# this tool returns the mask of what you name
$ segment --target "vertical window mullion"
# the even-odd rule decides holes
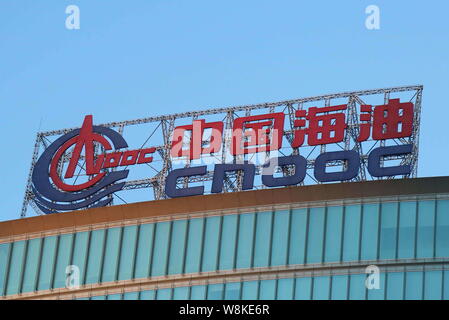
[[[0,296],[5,296],[6,294],[7,287],[9,278],[9,273],[11,261],[12,250],[13,246],[13,242],[10,242],[8,248],[7,259],[5,271],[3,288],[0,288],[1,292],[0,291]]]
[[[168,237],[167,256],[167,260],[165,264],[164,276],[168,275],[168,269],[170,266],[170,253],[172,245],[173,231],[173,220],[170,220],[170,224],[168,226]]]
[[[221,247],[222,237],[223,221],[223,217],[224,216],[220,215],[219,220],[219,227],[218,244],[217,252],[215,260],[215,271],[219,270],[220,266],[220,259]]]
[[[311,208],[307,207],[306,212],[306,231],[305,240],[304,247],[305,245],[304,252],[304,264],[307,264],[308,262],[307,255],[308,257],[308,247],[309,237],[310,219],[310,209]]]
[[[292,296],[292,300],[296,300],[296,287],[297,279],[296,272],[293,277],[293,282],[292,291],[293,289]]]
[[[39,278],[39,269],[41,262],[42,249],[44,241],[42,238],[39,238],[39,250],[38,248],[39,253],[40,253],[38,258],[37,259],[36,276],[34,279],[33,290],[34,291],[38,290],[37,289],[38,282]]]
[[[28,250],[29,244],[29,240],[28,238],[25,242],[24,255],[22,259],[22,263],[21,272],[19,280],[18,293],[22,293],[23,282],[24,280],[25,268],[27,260]]]
[[[154,260],[153,258],[155,245],[156,236],[157,228],[157,223],[155,222],[153,222],[153,226],[152,241],[151,245],[152,243],[151,251],[149,255],[149,260],[148,266],[147,277],[151,277],[151,273],[152,267]],[[154,300],[156,300],[156,295],[157,291],[155,291],[155,295]]]
[[[234,256],[233,265],[233,269],[234,271],[237,267],[238,251],[238,247],[240,231],[240,220],[241,213],[237,214],[236,231],[235,241]]]
[[[407,272],[406,273],[406,268],[404,265],[403,270],[403,291],[402,295],[403,299],[401,300],[406,300],[406,295],[407,283],[406,279],[407,280],[406,276]]]
[[[401,214],[400,213],[401,203],[399,200],[397,203],[397,219],[396,225],[397,230],[396,233],[396,242],[395,257],[396,261],[399,257],[399,247],[400,223],[400,218]]]
[[[190,283],[188,286],[188,291],[187,300],[191,300],[192,286]]]
[[[141,224],[138,224],[136,228],[136,234],[134,248],[134,254],[132,266],[132,272],[131,276],[133,280],[134,279],[136,278],[136,265],[138,250],[139,240],[140,236]],[[140,300],[140,293],[139,291],[138,299]]]
[[[259,278],[257,282],[257,287],[256,300],[260,300],[260,288],[262,279],[261,281],[260,277],[259,275]]]
[[[272,266],[272,259],[273,251],[272,253],[273,247],[273,236],[274,232],[275,216],[276,213],[275,210],[272,210],[271,215],[270,230],[269,239],[269,243],[268,262],[268,266]],[[257,230],[255,230],[254,233],[255,234]],[[256,220],[257,218],[257,213],[256,215]],[[256,222],[257,224],[257,219]]]
[[[342,208],[342,215],[341,234],[341,238],[340,253],[340,257],[339,262],[343,261],[344,242],[345,238],[345,229],[346,211],[346,205],[347,204],[343,203]]]
[[[38,291],[38,287],[40,278],[41,270],[42,259],[44,246],[44,239],[46,238],[41,238],[40,245],[40,247],[38,259],[38,264],[36,278],[35,287],[35,291]]]
[[[207,225],[206,217],[204,216],[201,218],[203,226],[203,231],[201,235],[201,239],[200,254],[199,269],[198,267],[199,272],[202,272],[203,268],[203,261],[205,238],[205,236]],[[206,300],[207,298],[207,285],[206,287]]]
[[[120,227],[120,232],[119,241],[117,258],[114,278],[114,281],[117,281],[119,276],[121,256],[122,249],[123,243],[124,226]]]
[[[347,277],[347,286],[346,291],[347,289],[346,295],[346,299],[349,300],[351,299],[350,291],[351,287],[351,274],[352,273],[348,272]]]
[[[378,226],[377,245],[377,258],[375,259],[379,260],[380,258],[381,237],[381,232],[382,214],[382,204],[383,203],[379,202],[378,209]],[[386,291],[386,288],[385,289]]]
[[[227,284],[225,281],[223,284],[223,289],[221,295],[221,299],[219,300],[223,300],[225,299],[225,295]]]
[[[207,280],[205,287],[205,300],[209,300],[209,287],[210,285],[208,281]]]
[[[324,222],[323,231],[323,235],[322,244],[323,242],[322,250],[321,259],[320,263],[323,263],[325,259],[326,238],[327,224],[328,208],[327,204],[325,204],[324,211]]]
[[[55,276],[56,272],[56,268],[58,257],[59,247],[60,239],[61,235],[59,233],[57,237],[56,236],[56,241],[53,263],[52,267],[52,271],[50,279],[50,289],[53,289],[54,287]]]
[[[444,300],[445,298],[444,294],[445,290],[444,291],[445,277],[445,272],[446,274],[445,269],[443,264],[442,269],[442,277],[441,294],[441,300]]]
[[[417,256],[418,236],[419,228],[419,209],[418,211],[419,204],[418,200],[416,200],[415,205],[415,226],[414,245],[414,251],[413,256],[416,260]]]
[[[240,279],[239,286],[239,298],[237,299],[242,300],[243,294],[244,282],[241,280]]]
[[[103,281],[104,275],[104,266],[106,250],[107,245],[108,241],[109,233],[111,229],[109,228],[105,230],[103,238],[103,244],[99,271],[100,273],[98,277],[100,283],[104,282]]]
[[[278,276],[275,280],[274,291],[274,300],[279,300],[277,299],[278,297],[278,285],[279,279]]]
[[[92,232],[91,228],[88,232],[86,254],[84,258],[84,271],[83,280],[83,284],[86,284],[87,280],[88,263],[89,259],[91,243],[91,236]]]
[[[362,254],[361,256],[362,250],[362,241],[363,229],[364,211],[364,206],[363,201],[360,206],[360,220],[359,233],[359,237],[358,242],[359,240],[358,251],[358,256],[357,260],[360,261],[362,258]],[[366,296],[365,299],[366,301]]]
[[[173,227],[173,220],[170,220],[169,226],[168,237],[169,241],[165,259],[166,263],[164,272],[164,276],[168,275],[168,273],[170,262],[170,261],[171,241],[173,232],[172,233]]]
[[[315,277],[314,273],[312,273],[311,278],[310,294],[310,300],[314,300],[313,297],[314,293],[314,289]]]
[[[257,219],[258,215],[256,211],[254,214],[253,225],[252,227],[253,231],[252,237],[251,254],[251,258],[249,267],[252,268],[254,267],[255,245],[256,247],[256,233]],[[271,231],[273,229],[272,225],[271,227]],[[272,234],[272,231],[271,232]]]
[[[433,243],[433,253],[432,257],[435,258],[436,256],[436,250],[437,236],[437,232],[438,214],[438,201],[435,197],[434,204],[435,202],[434,209],[434,215],[433,238],[434,236]],[[425,277],[425,274],[424,275]]]
[[[68,260],[69,265],[73,265],[73,261],[75,249],[75,245],[76,233],[73,233],[71,239],[71,248],[69,256],[69,262]]]
[[[183,254],[183,258],[181,272],[183,274],[185,274],[186,264],[187,256],[187,252],[189,235],[190,223],[190,219],[187,219],[186,222],[186,229],[184,243]]]
[[[290,250],[291,244],[292,222],[292,208],[289,208],[288,228],[287,245],[287,251],[286,264],[289,265],[290,263]],[[294,278],[293,281],[294,283],[296,282]],[[296,285],[293,285],[293,286],[294,287]],[[293,294],[292,297],[294,296]]]

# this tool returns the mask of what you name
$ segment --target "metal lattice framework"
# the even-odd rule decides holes
[[[347,104],[346,117],[347,127],[343,142],[334,144],[335,150],[356,150],[360,155],[361,160],[359,175],[352,181],[360,181],[382,179],[371,177],[367,170],[367,158],[370,151],[377,146],[412,144],[413,150],[412,155],[393,157],[384,160],[396,160],[403,164],[409,164],[412,170],[410,175],[400,178],[416,177],[418,165],[419,137],[422,91],[423,86],[405,86],[397,87],[332,94],[299,99],[268,103],[223,108],[219,108],[151,117],[127,121],[106,123],[99,125],[111,128],[122,134],[132,127],[151,125],[151,130],[147,130],[138,137],[147,137],[142,147],[150,145],[156,147],[155,161],[149,165],[154,174],[144,178],[128,180],[120,193],[125,193],[130,190],[152,188],[153,196],[150,192],[145,200],[166,198],[165,193],[165,178],[172,169],[180,165],[170,157],[171,135],[176,126],[188,124],[201,117],[212,117],[224,123],[224,131],[222,143],[222,150],[229,150],[232,137],[230,132],[234,121],[238,117],[277,112],[285,112],[286,119],[283,140],[283,147],[279,151],[279,155],[300,154],[307,159],[307,178],[300,184],[319,183],[309,172],[314,166],[314,159],[320,154],[326,152],[331,146],[327,145],[293,148],[291,146],[294,130],[295,112],[313,106],[327,106],[341,104]],[[359,117],[361,105],[379,105],[386,104],[391,98],[399,98],[403,101],[414,103],[413,131],[411,136],[406,138],[360,142],[356,141],[359,134]],[[25,217],[30,206],[37,215],[42,214],[33,201],[33,196],[31,178],[34,166],[41,152],[48,147],[52,140],[77,128],[71,128],[37,133],[28,180],[21,213],[21,217]],[[237,172],[226,176],[224,183],[224,192],[242,191],[242,172]],[[184,178],[180,185],[185,187],[192,183],[209,183],[213,177],[213,170],[209,170],[206,175],[196,177]],[[211,155],[220,163],[225,163],[227,154],[223,151],[221,155]],[[285,175],[292,174],[293,168],[283,168],[276,171]],[[234,160],[251,160],[252,155],[234,156]],[[71,155],[66,153],[59,168],[62,172],[64,163],[69,161]],[[340,161],[326,163],[328,167],[345,165]],[[256,177],[261,175],[261,165],[256,165]],[[192,165],[188,159],[184,159],[182,166],[186,167]],[[160,137],[158,145],[153,145],[153,137]],[[116,194],[112,196],[121,200],[126,203],[122,196]],[[264,188],[264,186],[255,182],[255,188]]]

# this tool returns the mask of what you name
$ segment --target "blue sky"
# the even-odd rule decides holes
[[[1,0],[0,5],[0,94],[2,151],[0,160],[2,201],[0,220],[17,219],[21,207],[36,133],[40,131],[80,126],[84,115],[93,113],[96,124],[169,113],[297,98],[329,93],[405,85],[424,84],[420,149],[419,176],[440,176],[449,174],[445,161],[449,156],[446,146],[448,109],[447,96],[449,80],[449,2],[445,0],[421,1],[262,1],[171,1],[141,0],[125,1],[73,0],[69,1]],[[76,4],[81,10],[81,30],[65,29],[65,7]],[[365,8],[372,3],[380,7],[380,30],[366,30],[365,25]]]

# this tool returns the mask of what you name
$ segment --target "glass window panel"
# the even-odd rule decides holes
[[[165,221],[167,222],[160,222],[156,224],[155,239],[152,262],[153,260],[151,275],[154,276],[158,276],[165,275],[167,270],[167,265],[169,245],[171,222]]]
[[[322,276],[318,277],[313,278],[313,300],[327,300],[329,299],[330,287],[330,276]]]
[[[292,211],[291,222],[290,241],[289,260],[289,264],[305,264],[306,235],[307,225],[307,209],[294,209]]]
[[[6,274],[9,261],[8,262],[9,257],[9,253],[11,245],[10,243],[2,243],[4,244],[0,244],[0,296],[4,295],[5,284],[6,280]]]
[[[200,265],[202,249],[202,242],[204,226],[204,219],[200,218],[195,219],[191,219],[189,223],[188,241],[187,248],[186,265],[185,270],[186,268],[186,273],[192,273],[200,271]]]
[[[408,300],[422,300],[423,286],[423,272],[406,272],[405,276],[406,278],[406,286],[405,299]]]
[[[222,228],[222,233],[220,255],[220,263],[219,270],[228,270],[234,268],[235,258],[235,252],[237,237],[237,225],[238,215],[227,215],[223,217]]]
[[[171,300],[172,290],[172,288],[164,288],[162,289],[158,289],[156,295],[156,300]]]
[[[189,294],[190,288],[188,287],[176,287],[175,289],[174,287],[173,299],[176,300],[188,300],[189,298]]]
[[[366,287],[365,282],[367,278],[367,275],[363,274],[354,274],[350,276],[350,282],[349,299],[352,300],[365,300],[366,298]]]
[[[259,295],[259,299],[262,300],[272,300],[276,299],[276,280],[264,280],[260,281]]]
[[[418,211],[417,244],[417,258],[429,258],[434,257],[434,247],[435,213],[435,201],[420,201],[418,204]]]
[[[398,256],[398,258],[414,258],[415,254],[415,243],[416,221],[416,202],[400,202],[399,231]]]
[[[242,283],[237,282],[227,283],[226,282],[225,291],[225,300],[240,300],[240,296],[241,284]]]
[[[66,285],[66,270],[67,266],[71,265],[70,259],[71,259],[73,240],[74,234],[64,234],[59,236],[59,240],[57,256],[55,273],[54,288],[64,288]]]
[[[251,267],[251,264],[253,252],[253,238],[255,218],[255,213],[249,214],[240,214],[239,225],[238,247],[237,252],[237,268],[247,268]]]
[[[379,204],[364,204],[363,207],[362,232],[362,241],[361,256],[361,260],[377,260],[378,242],[379,214]]]
[[[173,222],[173,229],[171,242],[170,253],[169,265],[169,269],[168,274],[183,274],[183,267],[185,254],[185,250],[187,230],[187,220],[177,220]]]
[[[13,243],[12,248],[11,258],[8,277],[7,287],[6,294],[8,295],[15,294],[19,293],[21,277],[23,268],[23,264],[25,252],[25,241],[19,241]]]
[[[88,297],[81,297],[79,298],[74,299],[76,300],[90,300],[90,298]]]
[[[321,263],[323,259],[324,228],[325,216],[325,208],[309,208],[309,223],[308,236],[307,259],[307,263]]]
[[[404,284],[404,273],[400,272],[395,272],[391,273],[387,273],[387,300],[402,300],[403,298]]]
[[[122,300],[122,294],[118,293],[120,294],[112,294],[107,296],[107,300]]]
[[[293,298],[294,283],[295,279],[279,279],[277,285],[277,300],[292,300]]]
[[[123,294],[123,300],[138,300],[139,296],[139,292],[127,292]]]
[[[89,233],[87,232],[74,233],[75,241],[72,264],[78,267],[80,271],[80,284],[84,284],[85,282],[84,276],[85,272],[87,257],[87,253]]]
[[[149,273],[151,264],[151,254],[153,246],[154,236],[154,224],[144,224],[139,227],[138,235],[136,259],[135,272],[135,278],[145,278],[149,277]]]
[[[312,278],[297,278],[296,280],[295,293],[295,299],[298,300],[309,300],[311,299],[312,285]]]
[[[106,296],[102,295],[103,296],[93,296],[89,299],[92,300],[106,300]]]
[[[31,239],[33,240],[28,240],[27,253],[23,282],[22,288],[21,292],[30,292],[34,291],[36,287],[38,267],[39,267],[40,250],[41,244],[41,239]]]
[[[344,239],[343,246],[343,261],[354,261],[359,260],[360,229],[361,217],[361,205],[350,205],[345,207],[345,211],[343,239]]]
[[[273,214],[272,212],[259,212],[257,214],[256,237],[255,242],[255,246],[254,267],[264,267],[269,266],[270,252],[270,247],[271,233]]]
[[[343,214],[343,207],[339,206],[332,206],[327,209],[326,235],[325,254],[324,262],[335,262],[340,261],[341,257],[342,230]]]
[[[332,277],[332,286],[331,299],[334,300],[345,300],[347,299],[348,289],[348,281],[349,277],[346,275],[335,275],[333,276]]]
[[[378,289],[374,288],[370,289],[367,290],[367,294],[368,300],[384,300],[385,298],[385,284],[386,278],[385,273],[380,273],[379,283],[379,287]]]
[[[56,255],[57,239],[56,235],[51,237],[44,238],[40,269],[39,277],[38,290],[47,290],[51,288],[51,284],[54,270],[55,259]]]
[[[101,280],[102,278],[102,282],[106,282],[115,281],[117,278],[117,269],[119,257],[121,234],[122,231],[121,228],[111,228],[107,230],[105,254],[103,266],[103,270]]]
[[[101,266],[102,262],[103,254],[104,243],[106,230],[95,230],[91,232],[88,261],[87,266],[87,271],[86,282],[87,284],[98,283],[100,280]]]
[[[258,294],[259,282],[257,281],[246,281],[248,282],[243,282],[242,287],[242,300],[254,300],[258,299]]]
[[[214,216],[206,218],[206,229],[204,243],[204,251],[202,261],[202,271],[213,271],[217,270],[218,254],[219,241],[220,233],[220,229],[221,217]]]
[[[273,235],[272,242],[271,261],[271,265],[276,266],[283,265],[287,264],[288,245],[289,229],[290,211],[283,211],[276,211],[274,214],[274,218]]]
[[[397,233],[398,203],[382,203],[381,208],[381,225],[380,248],[380,259],[396,259],[396,254]]]
[[[136,248],[137,230],[137,226],[127,226],[123,228],[122,243],[120,252],[118,280],[125,280],[132,279],[133,275],[133,270],[135,258]]]
[[[206,287],[205,285],[201,285],[199,286],[192,286],[191,289],[191,295],[190,299],[193,300],[206,300]]]
[[[155,290],[148,290],[140,292],[140,300],[154,300],[155,296]]]
[[[222,284],[212,284],[208,285],[207,292],[207,299],[210,300],[221,300],[223,299],[224,289],[224,284],[220,283]]]
[[[437,200],[437,215],[436,236],[436,257],[449,257],[449,200]]]
[[[425,275],[424,292],[424,299],[427,300],[441,300],[442,298],[442,294],[443,272],[441,271],[426,271],[424,277]]]

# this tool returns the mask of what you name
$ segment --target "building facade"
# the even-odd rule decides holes
[[[40,216],[0,223],[0,298],[6,299],[258,299],[449,299],[449,177],[426,178],[328,184],[270,189],[162,200]],[[379,270],[371,275],[368,270]],[[71,286],[73,280],[79,287]]]

